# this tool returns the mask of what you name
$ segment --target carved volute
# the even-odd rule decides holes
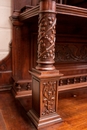
[[[42,0],[44,1],[40,1],[40,10],[39,17],[38,28],[39,26],[38,33],[38,61],[37,59],[38,66],[37,64],[36,69],[43,70],[53,70],[56,68],[52,65],[54,64],[55,52],[55,40],[56,28],[55,30],[56,26],[55,28],[56,24],[56,2],[52,0]]]

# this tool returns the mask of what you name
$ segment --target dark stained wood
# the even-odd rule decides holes
[[[0,109],[0,129],[3,130],[7,130],[5,122],[1,111]]]
[[[38,0],[29,1],[27,0],[20,0],[14,2],[14,11],[11,17],[13,29],[12,56],[12,76],[14,85],[13,86],[13,93],[18,97],[22,98],[28,96],[27,94],[32,95],[32,110],[28,111],[28,114],[33,121],[34,125],[38,128],[40,128],[48,125],[48,123],[56,123],[56,121],[60,122],[61,120],[59,113],[57,115],[57,107],[58,93],[67,90],[73,90],[77,88],[86,87],[87,81],[87,27],[86,22],[87,24],[87,9],[68,5],[67,4],[73,5],[75,1],[78,4],[78,0],[69,2],[65,0],[65,1],[61,0],[57,3],[53,0],[40,0],[40,4]],[[30,90],[26,90],[26,86],[28,86],[31,82],[31,75],[29,74],[29,70],[32,75],[32,84]],[[68,108],[66,108],[66,114],[67,118],[72,119],[68,117]],[[71,128],[69,124],[68,124],[63,129]],[[57,16],[57,23],[53,21]],[[55,128],[61,129],[58,124]],[[54,62],[54,52],[55,54],[55,65]],[[55,33],[56,35],[56,44],[55,41]],[[60,76],[60,73],[65,74]],[[56,24],[56,33],[55,30],[55,26]],[[73,105],[75,109],[75,104],[73,104]],[[38,57],[37,54],[37,49],[38,51]],[[55,67],[57,70],[54,71]],[[39,15],[39,20],[37,19]],[[57,49],[54,49],[54,45],[55,47]],[[57,90],[59,86],[59,91]],[[53,86],[53,89],[50,87]],[[22,100],[21,102],[23,107]],[[54,70],[50,71],[47,70]],[[57,12],[57,14],[54,13]],[[36,68],[37,69],[31,69]],[[67,92],[70,93],[70,91]],[[73,96],[76,97],[76,95]],[[62,116],[62,112],[61,113]]]
[[[47,0],[45,1],[41,1],[40,4],[40,9],[38,25],[39,29],[38,27],[38,37],[37,41],[38,47],[38,51],[37,49],[38,56],[36,69],[44,71],[43,70],[49,71],[50,70],[55,70],[55,66],[53,65],[55,62],[55,39],[56,35],[55,37],[56,31],[56,3],[55,1],[51,1]]]
[[[40,130],[86,130],[87,128],[87,95],[87,87],[82,94],[83,89],[80,90],[80,92],[77,90],[72,94],[72,91],[68,91],[67,94],[70,94],[71,94],[71,96],[69,95],[66,97],[65,96],[67,95],[64,95],[65,91],[63,94],[59,94],[59,98],[60,98],[61,95],[61,99],[59,99],[59,105],[59,110],[58,110],[61,115],[63,119],[63,122],[59,124],[53,125],[49,127],[46,127]],[[24,98],[19,98],[20,101],[21,99],[22,105],[17,101],[17,103],[10,92],[3,92],[1,93],[0,94],[0,109],[2,112],[3,117],[7,128],[9,130],[13,129],[14,130],[19,130],[19,127],[22,130],[36,130],[35,126],[31,123],[30,119],[25,116],[27,111],[31,108],[31,97],[29,98],[30,97],[25,98],[25,100],[24,102]],[[25,110],[22,108],[25,107]],[[76,94],[77,91],[77,95]],[[25,111],[26,109],[26,113]],[[79,95],[78,93],[79,92]]]
[[[27,96],[31,96],[32,94],[31,82],[33,81],[29,80],[15,80],[14,78],[14,82],[13,85],[14,83],[12,91],[15,97],[15,98]]]
[[[18,18],[19,12],[15,11],[17,12],[14,12],[12,17],[13,27],[13,36],[12,51],[12,63],[13,77],[15,77],[17,79],[25,79],[27,78],[28,80],[29,76],[28,71],[30,67],[29,65],[29,61],[28,63],[30,55],[29,52],[30,52],[29,43],[29,37],[28,39],[29,32],[28,27],[27,25],[23,25],[23,23],[19,22],[17,18]],[[21,56],[22,53],[22,58]]]
[[[86,9],[82,8],[74,7],[61,4],[57,4],[57,19],[58,17],[57,24],[57,28],[56,47],[56,56],[55,61],[56,61],[55,65],[58,70],[60,70],[60,73],[62,73],[66,76],[68,76],[68,79],[66,78],[67,81],[65,85],[68,84],[67,88],[68,87],[69,88],[70,81],[71,82],[73,82],[74,87],[76,87],[76,83],[75,85],[74,80],[76,80],[77,75],[80,74],[79,81],[80,83],[83,87],[87,84],[85,83],[87,82],[83,83],[80,82],[82,75],[87,73],[86,60],[86,43],[87,39],[86,37],[87,33],[86,22],[87,24],[87,19],[82,17],[86,17]],[[26,24],[28,25],[28,22],[29,22],[29,29],[26,25],[26,29],[28,28],[30,31],[32,33],[27,35],[31,35],[30,39],[31,40],[27,39],[27,45],[30,40],[32,44],[31,45],[29,44],[31,51],[30,57],[29,64],[31,66],[29,69],[36,66],[37,52],[37,23],[38,19],[36,18],[35,18],[25,23]],[[21,20],[24,20],[21,18],[28,19],[36,15],[38,15],[39,8],[39,4],[38,6],[36,6],[31,9],[29,9],[25,11],[19,15]],[[17,61],[17,64],[19,64],[19,68],[21,68],[20,65],[19,61]],[[16,75],[22,75],[21,72],[17,72],[18,74]],[[84,79],[82,80],[86,81],[86,76],[82,78]],[[23,70],[24,78],[25,76],[26,72],[25,70],[25,75]],[[69,75],[72,76],[72,79],[69,78]],[[68,48],[66,49],[63,51],[63,48]],[[70,84],[70,89],[74,88],[73,87],[72,88]],[[82,49],[83,47],[84,51],[82,51],[81,47]],[[15,72],[18,71],[16,68]],[[64,88],[63,88],[60,90],[64,90]],[[64,82],[62,81],[60,80],[60,82]],[[25,30],[24,28],[23,32]],[[78,17],[75,16],[80,16]],[[34,35],[34,40],[33,38]],[[74,52],[73,50],[74,48]],[[78,86],[79,87],[79,83]],[[80,88],[81,86],[80,84]],[[29,15],[31,16],[28,16]],[[82,24],[83,23],[85,24]],[[62,54],[63,53],[63,56]],[[32,57],[34,58],[31,58]],[[84,86],[83,85],[84,84]]]
[[[75,16],[87,18],[87,12],[86,14],[87,10],[86,8],[84,8],[78,7],[66,5],[64,4],[56,4],[56,8],[57,14],[61,14]],[[31,8],[33,9],[29,9],[24,12],[20,14],[20,20],[22,20],[22,21],[30,18],[38,15],[39,11],[39,5],[37,6]]]
[[[61,75],[58,70],[50,71],[42,71],[34,69],[30,72],[32,75],[32,108],[33,109],[29,110],[28,114],[30,118],[38,130],[39,129],[40,129],[47,126],[57,123],[62,121],[62,120],[59,114],[58,113],[58,109],[57,111],[58,105],[58,80]]]
[[[67,0],[67,4],[75,6],[86,7],[87,7],[87,1],[85,0]]]
[[[4,60],[0,61],[0,91],[5,90],[10,90],[13,84],[13,92],[15,96],[19,100],[17,106],[18,104],[20,108],[20,102],[22,106],[26,106],[26,110],[29,115],[29,109],[33,108],[40,116],[40,108],[44,114],[45,109],[47,107],[47,112],[52,111],[55,107],[59,115],[57,116],[60,120],[60,114],[64,121],[60,124],[53,125],[52,127],[43,128],[43,130],[49,130],[53,129],[64,130],[70,129],[75,130],[75,129],[82,130],[82,129],[87,130],[86,118],[87,114],[86,111],[87,107],[86,103],[87,99],[86,93],[87,89],[84,87],[87,87],[87,24],[87,9],[80,7],[87,7],[87,2],[79,1],[69,1],[72,3],[67,3],[67,1],[56,1],[62,4],[56,4],[57,12],[56,40],[56,46],[55,55],[56,53],[55,62],[55,66],[59,71],[53,72],[59,77],[51,77],[53,73],[47,71],[43,73],[43,77],[36,76],[36,73],[33,74],[33,83],[34,87],[32,87],[31,82],[31,76],[28,71],[37,66],[37,49],[38,29],[38,17],[39,9],[38,0],[29,1],[29,0],[14,1],[13,10],[15,10],[11,16],[12,24],[13,35],[12,44],[12,50],[9,54]],[[18,123],[18,119],[25,122],[23,118],[21,120],[19,114],[16,109],[17,116],[15,113],[15,121],[12,117],[13,113],[16,108],[13,103],[15,102],[12,96],[3,92],[0,96],[0,108],[3,111],[6,122],[8,129],[13,128],[14,121],[17,123],[18,129],[20,128],[24,130],[31,129],[29,130],[36,129],[33,125],[32,126],[30,121],[26,123]],[[41,102],[39,101],[45,100],[45,89],[44,85],[38,86],[43,81],[49,88],[49,84],[55,86],[52,82],[56,81],[56,85],[59,79],[59,88],[60,89],[56,88],[56,93],[55,100],[52,106],[49,105],[45,107],[46,103]],[[48,9],[46,8],[52,9],[54,5],[50,6],[46,4],[42,9]],[[64,3],[79,6],[79,7],[71,6],[63,4]],[[59,94],[59,104],[57,101],[58,92]],[[83,89],[85,96],[81,97]],[[49,113],[47,116],[48,120],[50,120]],[[65,74],[60,76],[59,72]],[[28,115],[23,110],[24,115]],[[31,102],[31,96],[34,97]],[[79,93],[77,88],[80,88]],[[59,108],[57,110],[57,103]],[[43,88],[43,91],[39,90]],[[33,95],[31,94],[33,89]],[[69,98],[70,95],[73,98]],[[43,105],[40,107],[40,103]],[[15,130],[17,130],[17,128],[14,127]],[[4,109],[2,108],[5,104]],[[49,104],[51,102],[49,99]],[[12,104],[14,106],[11,106],[11,102]],[[45,126],[46,124],[48,122],[45,122]],[[47,74],[49,75],[47,78]],[[29,98],[28,100],[28,96],[30,96]],[[9,108],[12,107],[12,111],[11,108]],[[44,81],[43,79],[44,76]],[[73,91],[68,91],[71,90]],[[69,97],[67,98],[64,97]],[[7,106],[8,103],[8,108]]]
[[[32,108],[33,109],[29,110],[28,114],[30,118],[38,130],[39,129],[40,129],[49,125],[50,125],[61,122],[62,120],[57,110],[58,104],[58,82],[61,75],[58,70],[56,70],[54,65],[55,61],[54,62],[55,56],[55,43],[56,25],[56,2],[51,0],[43,0],[41,1],[40,2],[40,8],[38,26],[39,26],[38,31],[38,37],[37,42],[38,46],[37,53],[38,53],[37,57],[37,65],[34,70],[33,68],[30,72],[32,76]]]
[[[35,6],[40,3],[38,2],[41,0],[31,0],[31,4],[34,6]]]
[[[86,10],[87,10],[86,8],[83,8],[72,6],[67,5],[63,4],[65,5],[61,4],[57,4],[56,8],[58,9],[56,9],[58,14],[64,14],[76,16],[82,17],[86,17],[87,18]]]
[[[13,26],[13,35],[12,52],[12,72],[13,70],[12,77],[14,85],[13,86],[13,90],[12,90],[15,96],[15,97],[31,95],[31,90],[29,90],[28,85],[29,87],[28,83],[29,85],[31,81],[30,82],[31,77],[28,71],[29,71],[30,68],[31,70],[31,51],[30,46],[31,48],[29,36],[30,36],[29,30],[29,26],[28,24],[24,25],[24,23],[23,23],[18,20],[19,12],[17,11],[15,11],[12,16],[11,18]]]
[[[5,91],[7,92],[1,92],[0,95],[0,109],[2,112],[3,117],[7,128],[7,130],[12,130],[10,129],[16,130],[20,128],[22,130],[26,130],[30,129],[29,130],[31,129],[36,130],[34,126],[33,126],[31,122],[27,117],[25,111],[24,113],[24,109],[20,109],[22,108],[19,103],[17,103],[15,99],[11,93],[10,91]],[[4,130],[4,129],[0,129],[3,130]],[[0,127],[1,128],[1,125]]]

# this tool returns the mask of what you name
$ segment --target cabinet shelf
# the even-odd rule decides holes
[[[87,18],[87,9],[85,8],[78,7],[74,6],[72,6],[61,4],[57,4],[56,7],[57,14],[64,14],[76,16]]]
[[[80,17],[87,18],[87,9],[85,8],[78,7],[74,6],[71,6],[63,4],[56,4],[56,10],[57,14],[61,14],[65,15],[76,16]],[[19,17],[21,21],[23,21],[33,17],[38,16],[39,12],[39,5],[37,6],[30,8],[32,9],[27,9],[26,11],[21,13]]]
[[[39,5],[37,6],[30,8],[32,9],[27,9],[25,12],[21,13],[19,17],[21,21],[23,21],[38,15],[39,11]]]

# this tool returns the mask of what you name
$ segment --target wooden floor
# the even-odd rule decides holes
[[[42,130],[87,130],[87,96],[81,95],[83,96],[76,96],[69,98],[65,98],[59,99],[59,113],[61,116],[63,120],[63,122],[59,124],[58,124],[48,127],[41,129]],[[11,92],[1,92],[0,95],[0,111],[2,112],[3,116],[7,129],[8,130],[36,130],[36,129],[29,119],[27,117],[25,113],[24,114],[24,109],[22,107],[18,102],[19,101],[15,101],[14,97],[12,96]],[[30,99],[28,97],[25,103],[21,105],[25,105],[26,112],[31,106]],[[20,99],[20,101],[22,100],[23,102],[23,99]]]

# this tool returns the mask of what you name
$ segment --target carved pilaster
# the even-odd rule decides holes
[[[55,39],[56,29],[55,31],[56,25],[56,2],[52,0],[43,0],[45,1],[41,1],[40,4],[40,10],[39,17],[38,28],[39,26],[38,33],[38,61],[37,59],[38,66],[37,64],[36,69],[43,70],[53,70],[56,68],[52,65],[54,64],[55,52]]]
[[[12,43],[12,66],[13,64],[12,68],[13,72],[13,77],[20,78],[22,74],[21,73],[21,40],[22,42],[21,37],[21,32],[22,34],[21,29],[21,28],[23,24],[23,23],[19,21],[19,19],[20,11],[16,10],[18,11],[15,10],[10,18],[11,18],[13,30],[12,28],[13,32],[12,33],[13,36]]]
[[[13,33],[12,48],[12,70],[13,70],[12,72],[12,76],[14,84],[12,88],[12,91],[15,97],[15,98],[29,96],[32,94],[32,91],[29,85],[30,83],[30,81],[23,78],[23,70],[24,68],[22,67],[22,63],[23,65],[25,61],[23,59],[24,54],[25,50],[23,50],[27,47],[23,46],[22,37],[23,39],[23,30],[22,32],[24,25],[22,22],[21,23],[19,19],[20,11],[14,11],[11,17],[12,24],[13,26],[12,25],[13,29]]]
[[[62,120],[59,114],[58,113],[58,91],[59,79],[61,75],[58,70],[50,71],[41,71],[34,69],[32,69],[32,72],[30,72],[32,75],[32,108],[33,109],[29,110],[28,114],[32,121],[36,127],[37,129],[41,128],[45,126],[51,125],[62,121]]]

